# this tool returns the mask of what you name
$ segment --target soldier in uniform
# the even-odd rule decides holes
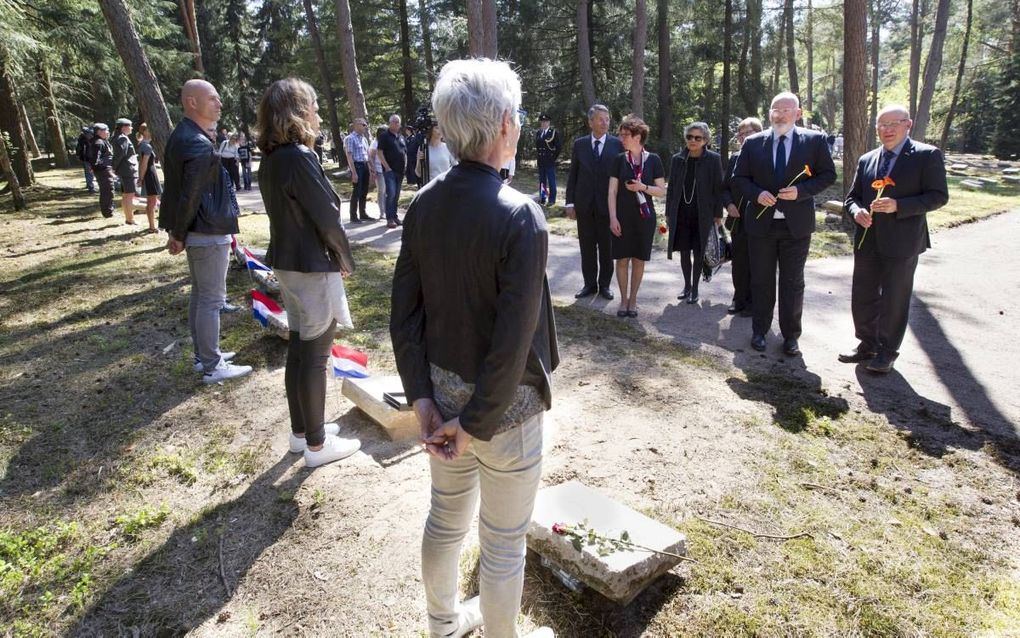
[[[562,142],[556,130],[550,126],[550,117],[543,112],[540,116],[540,128],[536,135],[536,146],[540,186],[540,204],[551,206],[555,205],[557,189],[556,184],[556,162],[562,148]]]
[[[103,123],[94,123],[94,133],[90,157],[95,177],[99,187],[100,205],[103,217],[108,218],[113,217],[113,193],[114,187],[113,156],[113,147],[108,140],[109,134],[109,127]]]

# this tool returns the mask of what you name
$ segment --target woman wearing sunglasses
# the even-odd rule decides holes
[[[674,249],[680,252],[681,269],[684,277],[684,288],[678,299],[692,305],[699,300],[698,287],[705,246],[713,223],[721,225],[723,221],[723,209],[721,197],[723,181],[720,155],[707,148],[710,136],[708,125],[702,122],[694,122],[685,128],[686,148],[672,157],[669,184],[667,194],[666,214],[669,231],[666,257],[671,260]]]

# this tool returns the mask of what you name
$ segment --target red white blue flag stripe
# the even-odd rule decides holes
[[[331,359],[333,370],[335,377],[341,377],[364,378],[370,376],[367,369],[368,361],[368,356],[364,353],[341,345],[333,344],[331,351]]]

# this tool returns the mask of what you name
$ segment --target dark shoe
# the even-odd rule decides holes
[[[357,218],[352,218],[351,220],[350,218],[350,223],[355,224],[360,223],[360,220]]]
[[[598,289],[593,285],[585,285],[580,291],[575,294],[575,298],[582,298],[590,296],[596,293]]]
[[[359,219],[362,221],[372,221],[375,219],[367,215],[361,215]]]
[[[766,340],[764,335],[753,335],[751,341],[751,347],[755,350],[761,352],[766,351]]]
[[[639,315],[637,310],[628,310],[627,315],[628,317],[635,318]]]
[[[753,316],[753,312],[750,306],[746,306],[739,312],[739,316],[742,317],[748,318]]]
[[[616,312],[617,317],[625,317],[629,316],[629,311],[626,309],[621,309]]]
[[[801,355],[801,353],[797,339],[790,338],[784,340],[783,351],[788,356],[797,356]]]
[[[697,290],[692,290],[688,296],[686,300],[686,304],[696,304],[699,300],[699,295]]]
[[[711,282],[712,278],[712,273],[710,272],[705,272],[703,278],[704,282]]]
[[[861,363],[875,358],[877,354],[873,349],[863,344],[859,344],[853,351],[845,353],[840,353],[838,356],[838,360],[843,363]]]
[[[396,228],[399,225],[393,222],[388,222],[387,224],[387,228],[392,229]]]
[[[607,287],[600,287],[598,293],[602,298],[609,300],[613,300],[614,296],[613,292]]]
[[[735,303],[728,306],[727,313],[731,315],[738,314],[744,310],[744,306],[739,306]]]
[[[398,219],[394,222],[396,226],[402,226],[402,221]]]
[[[867,370],[874,373],[883,374],[887,374],[893,369],[895,360],[899,355],[883,352],[879,352],[871,362],[866,367]]]
[[[685,287],[680,295],[678,295],[677,299],[683,301],[681,300],[686,300],[689,296],[691,292],[691,290],[689,286],[685,286]]]

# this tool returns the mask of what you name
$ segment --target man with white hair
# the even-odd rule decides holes
[[[383,173],[386,185],[386,200],[384,209],[388,228],[396,228],[402,224],[397,215],[397,209],[402,181],[406,167],[407,147],[405,138],[401,133],[401,119],[399,115],[393,113],[389,118],[387,130],[378,138],[378,155],[383,166]]]
[[[906,107],[890,104],[877,115],[876,130],[881,146],[865,154],[859,159],[852,186],[845,200],[845,208],[857,224],[854,242],[854,265],[851,306],[858,345],[853,351],[839,355],[839,360],[846,363],[865,363],[869,371],[882,374],[891,372],[906,330],[914,275],[920,254],[930,247],[926,213],[944,206],[948,200],[948,188],[943,156],[939,148],[911,140],[909,136],[912,121]]]
[[[758,351],[766,350],[766,335],[771,327],[777,295],[776,271],[778,266],[779,326],[784,339],[783,350],[788,357],[800,355],[798,340],[802,332],[804,269],[815,224],[814,196],[835,182],[836,172],[824,134],[795,125],[802,117],[798,96],[784,91],[773,98],[769,114],[771,128],[748,138],[744,143],[734,169],[732,183],[750,204],[743,220],[748,237],[751,273],[752,331],[751,347]]]
[[[543,414],[551,405],[551,374],[558,362],[554,320],[546,275],[548,233],[542,208],[529,197],[502,183],[498,170],[515,154],[520,134],[521,92],[519,76],[505,63],[486,60],[458,60],[444,65],[431,98],[448,147],[461,162],[428,183],[417,193],[407,212],[393,283],[390,330],[398,369],[406,395],[419,419],[422,443],[430,457],[432,501],[422,540],[422,568],[431,637],[460,637],[483,625],[487,638],[515,638],[524,578],[526,539],[541,473]],[[469,529],[479,497],[480,597],[458,604],[458,564],[462,541]],[[544,628],[534,636],[552,636],[551,630]]]

